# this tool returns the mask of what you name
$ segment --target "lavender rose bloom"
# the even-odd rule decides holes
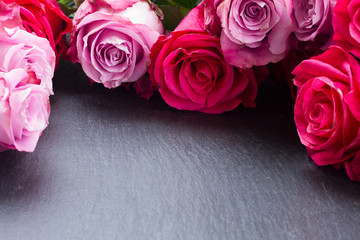
[[[276,62],[284,58],[289,48],[289,44],[288,40],[292,29],[291,10],[292,12],[292,2],[287,0],[218,0],[215,2],[216,12],[220,19],[222,28],[221,39],[222,49],[227,60],[232,64],[239,67],[250,67],[254,65],[265,65],[270,62]]]
[[[293,13],[294,21],[294,32],[297,39],[301,41],[310,41],[314,42],[316,38],[321,41],[321,45],[325,44],[330,38],[333,32],[332,23],[332,14],[334,6],[335,6],[336,0],[293,0],[294,9]],[[326,44],[325,48],[330,44]]]
[[[163,28],[160,20],[147,1],[138,0],[116,1],[104,0],[100,1],[86,0],[79,8],[74,19],[75,30],[71,35],[70,45],[71,45],[69,52],[74,62],[80,62],[86,75],[95,82],[101,83],[108,88],[114,88],[126,82],[134,82],[144,75],[150,62],[149,54],[152,46],[163,31]]]

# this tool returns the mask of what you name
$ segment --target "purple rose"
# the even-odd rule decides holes
[[[92,80],[96,82],[101,83],[108,88],[114,88],[119,86],[123,83],[136,81],[146,73],[150,60],[149,56],[151,47],[163,31],[163,27],[159,18],[150,6],[148,2],[139,0],[130,0],[119,2],[107,0],[105,1],[92,1],[88,0],[81,4],[81,5],[74,18],[75,28],[71,36],[69,52],[74,62],[79,62],[87,76]]]
[[[314,42],[317,38],[320,42],[321,45],[325,44],[330,38],[333,32],[332,23],[332,16],[333,8],[337,0],[293,0],[294,9],[293,13],[294,21],[294,32],[297,39],[301,41],[310,41]]]
[[[292,29],[291,10],[292,12],[292,2],[288,0],[225,0],[221,1],[216,1],[217,13],[220,19],[222,27],[221,40],[222,49],[227,60],[232,64],[239,67],[250,67],[254,65],[265,65],[270,62],[276,62],[284,58],[289,48],[289,44],[288,40]]]

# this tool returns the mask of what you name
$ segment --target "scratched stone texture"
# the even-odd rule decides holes
[[[51,97],[51,110],[50,125],[44,132],[34,153],[19,153],[14,151],[0,152],[0,240],[63,240],[172,239],[196,240],[247,239],[357,239],[360,235],[360,184],[349,180],[344,171],[337,171],[327,167],[319,168],[308,158],[305,149],[298,140],[292,114],[292,103],[287,87],[277,82],[267,81],[260,86],[256,109],[241,108],[221,115],[209,115],[193,112],[179,111],[168,107],[157,94],[149,101],[136,96],[133,91],[123,88],[109,90],[97,85],[89,86],[78,66],[65,65],[55,78],[55,95]]]

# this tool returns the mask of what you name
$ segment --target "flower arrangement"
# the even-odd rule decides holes
[[[216,114],[232,110],[241,105],[245,107],[255,107],[258,84],[268,77],[288,82],[294,101],[294,118],[300,140],[307,150],[309,156],[318,165],[331,165],[337,168],[345,168],[350,179],[360,182],[360,0],[153,0],[79,0],[75,1],[69,0],[0,0],[0,150],[15,149],[21,151],[33,151],[42,131],[46,128],[50,111],[49,96],[53,93],[51,80],[60,57],[79,63],[91,82],[101,84],[107,88],[116,88],[120,86],[132,86],[140,96],[149,99],[156,90],[168,105],[177,109]]]

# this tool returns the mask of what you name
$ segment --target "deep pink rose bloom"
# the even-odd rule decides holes
[[[309,156],[319,165],[330,165],[343,163],[348,164],[355,158],[355,155],[359,156],[360,145],[360,67],[357,61],[349,54],[339,47],[333,46],[322,54],[302,62],[293,72],[295,76],[295,83],[298,87],[298,93],[294,109],[295,117],[295,121],[301,142],[306,146]],[[359,160],[354,161],[352,172],[360,171],[358,162]]]
[[[210,34],[204,30],[204,9],[202,4],[190,12],[175,30],[168,36],[161,36],[154,45],[151,51],[151,64],[149,71],[152,82],[159,88],[159,91],[164,100],[171,106],[181,110],[193,110],[215,114],[234,109],[241,103],[248,107],[253,107],[255,98],[257,93],[257,83],[252,69],[241,69],[229,64],[225,59],[222,53],[219,38]]]
[[[95,82],[101,83],[108,88],[114,88],[119,86],[123,83],[136,81],[146,73],[150,60],[149,56],[151,47],[157,39],[163,32],[163,28],[160,20],[148,2],[140,0],[124,1],[100,1],[86,1],[81,4],[79,9],[74,18],[75,29],[71,35],[70,45],[71,45],[69,52],[74,62],[79,62],[87,76]]]
[[[334,35],[333,39],[335,43],[356,56],[360,58],[360,0],[338,0],[335,6],[334,11],[333,23],[334,31]]]
[[[345,162],[345,165],[346,171],[350,179],[354,181],[360,181],[360,151],[357,151],[357,153],[354,158]]]
[[[48,124],[49,113],[50,109],[49,103],[48,92],[41,86],[27,83],[31,76],[23,69],[16,69],[9,72],[0,72],[0,151],[8,149],[16,149],[20,151],[25,151],[30,152],[34,151],[36,145],[39,137]]]
[[[332,22],[333,10],[336,0],[293,0],[294,10],[293,9],[294,27],[294,31],[296,38],[300,41],[308,41],[315,42],[315,40],[319,41],[321,45],[326,45],[325,48],[330,45],[326,43],[331,39],[333,32]]]
[[[0,0],[8,4],[12,4],[14,3],[20,6],[20,15],[22,20],[22,24],[28,32],[33,33],[40,37],[48,39],[49,43],[56,53],[57,60],[61,54],[67,51],[68,47],[65,36],[72,28],[72,22],[61,10],[56,0]]]
[[[18,28],[11,29],[7,29],[4,33],[0,33],[0,71],[7,72],[16,69],[24,69],[29,75],[28,81],[31,83],[41,85],[49,94],[53,94],[52,87],[52,78],[54,74],[55,62],[56,61],[54,52],[50,45],[48,40],[27,32]]]
[[[232,64],[239,67],[250,67],[254,65],[265,65],[271,62],[276,62],[284,58],[289,48],[289,37],[292,31],[292,21],[291,17],[292,7],[292,1],[286,0],[219,0],[215,2],[217,9],[217,14],[220,19],[222,27],[221,42],[222,49],[227,60]]]

